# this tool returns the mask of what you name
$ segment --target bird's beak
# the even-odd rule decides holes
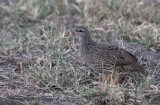
[[[73,30],[71,30],[71,34],[74,35],[77,33]]]
[[[73,32],[72,31],[72,35],[75,35],[77,33]]]

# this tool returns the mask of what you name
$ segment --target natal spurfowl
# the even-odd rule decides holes
[[[81,26],[77,26],[73,32],[72,31],[72,35],[77,36],[81,39],[80,40],[81,46],[80,44],[81,50],[80,48],[81,57],[86,64],[87,65],[93,69],[100,73],[113,72],[126,72],[131,71],[136,72],[140,72],[143,74],[147,73],[146,72],[142,65],[139,63],[137,58],[129,52],[115,45],[111,45],[102,43],[98,43],[92,40],[90,36],[90,32],[85,27]],[[119,75],[116,80],[116,82],[118,82],[120,75]],[[108,78],[108,80],[110,79],[112,78]]]

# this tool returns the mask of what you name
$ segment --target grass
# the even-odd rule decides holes
[[[62,1],[52,0],[30,0],[14,3],[9,2],[9,5],[0,5],[0,30],[0,88],[1,98],[11,99],[22,104],[72,104],[87,104],[105,105],[109,104],[113,105],[132,104],[139,104],[143,105],[150,104],[154,104],[158,103],[158,99],[160,92],[160,86],[158,73],[160,69],[159,64],[160,34],[159,26],[160,20],[160,9],[157,5],[157,1],[133,0],[99,0],[101,1],[91,0],[86,1],[80,0],[66,0]],[[120,44],[124,48],[134,53],[139,57],[146,68],[151,74],[141,80],[144,81],[139,83],[137,79],[134,83],[130,77],[125,83],[116,85],[112,82],[108,84],[96,81],[97,76],[92,70],[88,70],[83,62],[76,58],[79,53],[79,44],[76,38],[70,35],[70,29],[65,28],[68,22],[64,19],[67,17],[71,20],[77,19],[78,21],[89,29],[97,41],[116,42]],[[133,42],[136,47],[129,44]],[[129,47],[127,48],[126,43]]]

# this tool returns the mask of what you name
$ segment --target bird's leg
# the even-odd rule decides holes
[[[120,74],[119,74],[116,79],[115,82],[115,84],[118,84],[120,78]]]
[[[107,84],[110,83],[111,79],[111,77],[110,73],[105,72],[107,73],[105,73],[106,78],[105,79]]]
[[[107,76],[107,81],[105,82],[109,83],[111,80],[111,76],[109,76],[108,78]]]

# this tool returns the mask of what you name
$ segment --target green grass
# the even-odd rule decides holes
[[[97,105],[106,104],[116,105],[131,104],[141,104],[141,105],[154,103],[156,97],[146,98],[154,94],[160,94],[160,88],[159,79],[156,79],[157,75],[152,71],[159,72],[159,60],[155,61],[158,67],[149,67],[150,62],[154,62],[155,59],[148,58],[142,62],[146,64],[146,68],[151,72],[149,76],[143,78],[141,82],[133,82],[131,78],[130,78],[124,83],[116,85],[112,82],[108,84],[96,81],[92,76],[93,72],[85,68],[85,64],[75,57],[79,54],[79,43],[77,42],[77,38],[70,35],[70,30],[65,28],[65,21],[64,16],[70,16],[70,19],[76,19],[90,30],[94,37],[98,41],[115,42],[119,42],[120,44],[133,42],[134,43],[138,43],[142,47],[143,51],[140,50],[139,55],[143,57],[144,52],[155,52],[159,53],[160,45],[160,33],[159,25],[160,21],[159,17],[158,6],[143,4],[144,0],[99,0],[101,1],[92,0],[77,2],[79,0],[66,0],[62,1],[54,0],[29,0],[21,2],[15,4],[9,3],[9,5],[0,5],[0,22],[2,25],[0,27],[0,78],[1,86],[6,86],[6,89],[0,88],[1,93],[0,97],[4,97],[11,98],[20,96],[23,100],[22,104],[33,104],[40,105],[45,103],[48,104],[59,104],[65,102],[69,102],[81,104],[93,104]],[[40,97],[40,100],[31,98],[31,101],[24,97],[32,97]],[[47,101],[41,97],[47,97],[52,98],[52,101]],[[1,77],[8,77],[2,80]],[[155,4],[156,2],[152,1],[151,3]],[[94,77],[98,78],[96,73]],[[150,54],[147,55],[152,58]],[[18,98],[17,101],[21,102]]]

